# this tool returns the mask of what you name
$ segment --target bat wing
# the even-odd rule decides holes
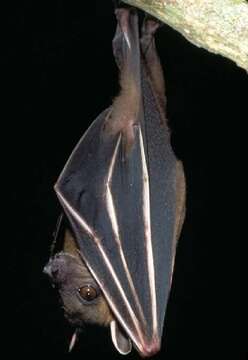
[[[130,338],[140,353],[147,356],[159,350],[167,301],[169,294],[175,254],[175,241],[178,224],[178,209],[177,180],[182,170],[171,148],[169,131],[166,123],[162,121],[156,98],[148,77],[146,66],[140,63],[140,80],[136,78],[141,96],[141,106],[137,116],[138,120],[132,126],[132,146],[127,150],[127,135],[124,130],[109,133],[106,124],[112,109],[105,110],[93,123],[75,148],[56,184],[55,189],[62,206],[71,224],[82,257],[103,292],[110,307],[124,331]],[[124,40],[127,48],[134,46],[130,35],[130,44]],[[130,22],[137,21],[136,14],[132,13]],[[136,62],[132,58],[131,67]]]

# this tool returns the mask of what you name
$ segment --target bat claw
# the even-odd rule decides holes
[[[131,46],[128,35],[126,31],[123,32],[124,36],[124,37],[128,46],[129,50],[131,50]]]
[[[74,347],[77,340],[78,334],[78,330],[76,329],[71,338],[70,344],[69,345],[68,352],[70,353]]]

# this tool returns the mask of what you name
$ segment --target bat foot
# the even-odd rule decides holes
[[[123,1],[119,0],[112,0],[113,2],[114,7],[115,9],[120,8],[131,8],[131,6],[127,4],[126,5]]]

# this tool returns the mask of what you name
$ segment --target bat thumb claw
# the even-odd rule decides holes
[[[125,31],[123,32],[124,36],[125,39],[129,49],[131,49],[131,46],[130,41],[128,35],[129,34]]]
[[[113,343],[118,352],[123,355],[126,355],[130,353],[132,349],[132,345],[131,341],[127,335],[122,331],[115,320],[112,320],[110,324],[111,336]]]
[[[78,337],[78,332],[76,329],[71,338],[71,339],[68,350],[69,354],[70,353],[74,347]]]

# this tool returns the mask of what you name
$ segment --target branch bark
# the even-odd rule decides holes
[[[245,0],[122,0],[127,4],[135,6],[156,17],[173,28],[178,31],[196,46],[202,47],[214,53],[222,55],[234,61],[239,66],[248,71],[248,2]]]

